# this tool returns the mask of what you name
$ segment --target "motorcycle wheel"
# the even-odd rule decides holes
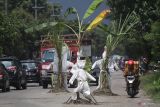
[[[131,98],[134,98],[135,94],[134,90],[131,88],[129,90],[129,94]]]

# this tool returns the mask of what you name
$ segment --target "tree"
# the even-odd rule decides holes
[[[44,31],[39,33],[40,32],[35,32],[32,34],[27,34],[23,31],[27,28],[36,24],[41,23],[45,20],[49,19],[50,17],[51,11],[51,7],[47,2],[47,0],[41,0],[38,2],[38,6],[43,6],[44,8],[40,10],[39,11],[39,17],[41,17],[41,19],[36,21],[34,20],[34,16],[32,15],[34,3],[34,0],[17,0],[11,1],[13,0],[8,0],[7,4],[8,8],[8,13],[9,14],[5,15],[2,13],[0,13],[0,21],[1,19],[0,26],[0,33],[1,42],[0,44],[3,50],[3,54],[14,56],[15,56],[22,59],[27,58],[33,58],[33,52],[38,51],[35,49],[38,49],[36,45],[35,47],[35,42],[38,42],[36,41],[41,39],[40,38],[39,34],[43,34]],[[1,5],[4,5],[4,3],[1,3]]]
[[[66,12],[67,15],[70,14],[68,15],[72,14],[76,14],[77,21],[78,25],[78,30],[72,27],[67,24],[64,25],[66,26],[73,31],[74,35],[75,34],[77,38],[77,44],[80,50],[80,48],[81,42],[84,37],[87,33],[90,28],[90,26],[85,26],[84,21],[86,19],[90,16],[92,16],[90,15],[95,12],[93,11],[98,7],[96,6],[100,5],[103,0],[100,0],[96,1],[98,0],[93,0],[93,1],[90,5],[89,7],[84,14],[83,18],[81,20],[78,13],[76,9],[74,8],[68,8]]]
[[[151,32],[146,34],[144,37],[147,42],[150,43],[150,44],[152,48],[151,49],[152,59],[154,60],[158,60],[159,58],[159,56],[160,52],[159,54],[160,46],[160,42],[159,44],[160,38],[160,30],[159,32],[160,26],[160,21],[155,21],[157,22],[152,23],[151,28]]]
[[[50,40],[52,43],[52,45],[53,43],[56,50],[58,57],[58,74],[57,83],[55,84],[55,88],[51,89],[51,91],[59,91],[57,92],[61,91],[65,91],[63,90],[67,91],[64,89],[64,85],[62,84],[64,84],[64,80],[62,74],[62,53],[63,41],[60,37],[62,36],[55,34],[54,34],[50,36]]]
[[[109,87],[109,82],[108,77],[109,79],[109,73],[108,68],[109,58],[112,54],[114,51],[118,46],[125,38],[126,37],[130,35],[130,33],[135,25],[139,22],[138,18],[134,12],[133,11],[130,15],[129,13],[123,22],[121,18],[119,19],[121,20],[112,20],[110,24],[107,29],[103,26],[101,27],[104,32],[108,35],[106,41],[106,53],[105,57],[106,55],[103,65],[103,71],[100,75],[102,79],[101,78],[100,84],[102,84],[100,88],[94,91],[94,94],[99,94],[114,95],[111,90],[111,87]],[[107,66],[107,70],[106,68]]]
[[[134,10],[139,17],[140,18],[140,22],[134,27],[135,31],[132,38],[134,37],[136,41],[138,41],[142,43],[141,47],[144,47],[142,48],[144,52],[144,53],[141,54],[144,55],[151,59],[151,48],[150,43],[146,40],[144,36],[151,31],[151,24],[160,19],[160,4],[160,0],[151,0],[153,1],[147,0],[129,0],[131,1],[125,0],[120,0],[116,1],[112,0],[108,0],[107,3],[111,9],[112,11],[112,18],[117,20],[118,18],[119,20],[119,16],[122,16],[122,19],[124,19],[128,12],[132,12]]]
[[[13,46],[16,46],[17,41],[20,37],[19,25],[20,24],[18,19],[17,21],[17,18],[12,15],[6,16],[7,15],[2,15],[1,13],[0,18],[1,22],[0,23],[0,45],[2,46],[3,50],[3,54],[12,55],[13,55],[14,51],[13,48],[16,48]]]

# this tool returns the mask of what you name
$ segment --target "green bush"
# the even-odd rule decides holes
[[[157,101],[157,100],[160,101],[160,72],[156,72],[158,73],[149,74],[145,76],[144,76],[140,79],[142,80],[141,85],[145,92],[150,96]]]

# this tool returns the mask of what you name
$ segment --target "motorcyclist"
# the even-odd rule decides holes
[[[125,61],[124,75],[126,82],[127,84],[127,76],[133,76],[131,75],[135,76],[136,89],[138,89],[137,92],[139,90],[139,86],[140,82],[139,77],[139,62],[138,61],[128,60],[129,61]]]

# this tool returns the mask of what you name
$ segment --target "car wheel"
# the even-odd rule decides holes
[[[42,82],[40,80],[39,82],[39,86],[42,86]]]
[[[42,80],[40,78],[38,82],[40,87],[41,85],[42,87]]]
[[[7,90],[7,81],[5,81],[2,88],[2,92],[6,92]]]
[[[43,83],[43,89],[47,89],[48,88],[48,84],[47,83]]]
[[[18,90],[22,89],[21,88],[21,79],[19,79],[18,81],[17,79],[16,88]]]
[[[8,79],[6,82],[7,83],[6,90],[6,91],[10,91],[10,84]]]
[[[5,90],[9,92],[10,91],[10,87],[9,87]]]
[[[22,86],[22,89],[27,89],[27,84],[26,79],[22,79],[22,83],[24,83],[20,86]]]

